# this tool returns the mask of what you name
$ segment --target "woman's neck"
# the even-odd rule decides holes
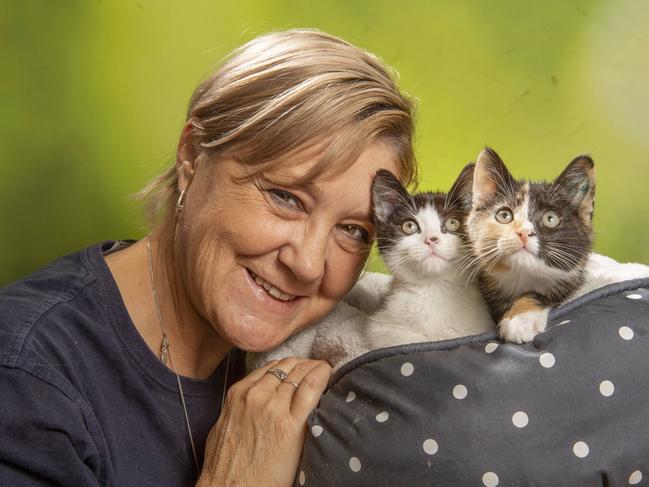
[[[179,265],[174,256],[174,250],[155,232],[146,238],[121,251],[106,256],[106,261],[117,284],[127,309],[136,328],[154,354],[160,355],[162,340],[161,319],[168,339],[170,360],[167,364],[181,375],[194,378],[208,378],[218,366],[232,347],[219,336],[213,326],[201,317],[189,298]],[[154,282],[151,282],[149,271],[149,252],[147,239],[150,239],[150,262],[152,267]],[[157,313],[153,285],[157,293],[161,316]]]

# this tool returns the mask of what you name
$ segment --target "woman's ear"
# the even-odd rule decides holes
[[[195,171],[196,153],[193,142],[192,137],[193,126],[190,120],[185,125],[181,134],[177,148],[176,166],[178,185],[178,193],[186,191],[192,182]]]

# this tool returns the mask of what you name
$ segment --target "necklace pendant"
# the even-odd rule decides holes
[[[168,359],[169,346],[169,342],[167,337],[166,334],[163,334],[162,343],[161,342],[160,353],[159,358],[163,364],[167,365]]]

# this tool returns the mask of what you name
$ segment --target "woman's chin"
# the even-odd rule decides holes
[[[258,353],[268,352],[276,348],[288,338],[283,328],[280,330],[267,324],[259,323],[253,326],[247,326],[244,328],[238,327],[238,331],[231,333],[230,341],[234,347],[247,352]]]

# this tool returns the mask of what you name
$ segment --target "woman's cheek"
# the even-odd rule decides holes
[[[212,232],[206,232],[204,236],[200,240],[192,253],[189,255],[192,272],[189,276],[189,284],[193,283],[198,287],[191,292],[194,303],[199,304],[200,306],[207,315],[211,315],[211,308],[213,305],[213,297],[221,291],[217,288],[222,281],[223,276],[219,275],[220,271],[225,271],[228,267],[228,263],[233,259],[228,255],[231,250],[217,242],[210,234]]]
[[[333,299],[338,300],[348,293],[355,284],[360,274],[362,267],[365,262],[369,252],[365,252],[361,254],[356,254],[341,250],[337,250],[336,255],[332,255],[329,259],[329,262],[326,279],[327,281],[323,287],[327,295]]]

